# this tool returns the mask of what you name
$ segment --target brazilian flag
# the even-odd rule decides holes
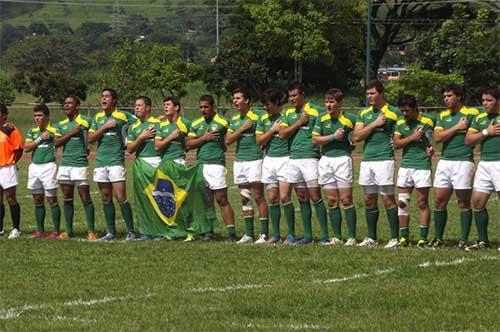
[[[212,231],[217,219],[212,201],[209,198],[208,191],[204,182],[201,163],[186,167],[171,161],[162,161],[157,169],[138,157],[133,166],[134,189],[138,228],[141,234],[152,236],[168,236],[172,238],[186,237],[188,233],[199,234]]]

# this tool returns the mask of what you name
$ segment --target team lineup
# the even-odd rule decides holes
[[[199,98],[199,118],[191,121],[182,116],[180,100],[175,96],[164,98],[162,117],[152,117],[152,100],[146,96],[137,96],[134,115],[117,109],[118,95],[114,89],[103,88],[100,101],[101,109],[92,119],[79,113],[80,99],[69,95],[64,101],[65,120],[52,125],[48,107],[42,103],[33,107],[34,127],[28,130],[24,142],[17,128],[8,121],[8,108],[0,104],[0,186],[2,202],[0,206],[0,235],[4,237],[3,222],[5,214],[3,195],[9,205],[12,222],[9,238],[20,237],[21,210],[16,198],[17,176],[16,164],[24,153],[31,153],[27,187],[32,193],[35,212],[36,229],[30,237],[52,239],[73,237],[74,199],[75,187],[83,204],[89,241],[112,241],[117,239],[114,199],[118,204],[128,232],[124,240],[145,240],[155,238],[155,234],[137,234],[134,225],[133,209],[127,198],[125,151],[155,167],[166,160],[185,168],[187,151],[196,150],[196,161],[201,164],[209,201],[216,201],[227,232],[227,242],[243,243],[304,245],[313,243],[313,210],[319,225],[319,244],[370,247],[378,246],[377,226],[379,218],[378,197],[382,200],[389,226],[390,238],[384,248],[410,247],[410,201],[414,190],[418,209],[419,232],[417,248],[443,248],[447,216],[447,206],[454,192],[460,212],[460,237],[456,248],[468,251],[489,248],[487,202],[492,193],[500,193],[500,89],[486,88],[482,95],[482,110],[464,105],[465,93],[462,86],[450,84],[441,89],[446,110],[435,115],[419,112],[415,96],[404,94],[400,96],[395,106],[389,105],[384,98],[384,87],[378,80],[367,84],[366,93],[369,106],[355,115],[342,111],[343,92],[334,88],[326,91],[323,108],[308,102],[302,84],[293,81],[288,88],[289,109],[285,107],[286,95],[279,90],[268,89],[261,98],[265,109],[253,107],[248,93],[243,89],[233,90],[233,104],[237,114],[229,119],[218,113],[212,96],[204,95]],[[229,203],[226,177],[225,154],[228,146],[235,144],[236,158],[232,167],[234,183],[239,189],[245,232],[237,238],[233,206]],[[353,198],[354,174],[352,152],[357,144],[363,144],[358,184],[362,187],[367,230],[363,240],[358,243],[356,207]],[[99,188],[106,231],[102,237],[97,237],[94,204],[91,199],[89,180],[89,144],[96,144],[93,178]],[[299,238],[295,231],[296,218],[291,189],[296,193],[303,233]],[[189,234],[184,241],[214,240],[214,230],[201,234]],[[435,152],[433,142],[441,144],[440,158],[432,178],[432,158]],[[45,233],[46,200],[49,207],[53,231]],[[478,240],[470,243],[469,236],[473,219],[477,228]],[[403,150],[400,166],[396,172],[394,153],[398,149]],[[480,145],[480,161],[474,166],[474,145]],[[59,186],[63,197],[62,217],[57,196]],[[428,203],[431,187],[434,192],[433,210]],[[282,219],[286,224],[284,241],[280,232]],[[431,218],[434,224],[434,237],[429,240]],[[258,233],[254,228],[255,213],[259,217]],[[56,164],[56,150],[61,147],[61,159]],[[347,237],[342,233],[342,219],[347,225]],[[61,218],[65,221],[65,232],[61,231]],[[334,232],[330,238],[329,225]]]

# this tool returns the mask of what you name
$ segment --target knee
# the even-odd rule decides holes
[[[341,202],[343,207],[349,207],[353,205],[353,201],[352,196],[344,196],[346,197],[341,197]]]
[[[6,198],[7,201],[10,206],[16,205],[18,203],[17,200],[16,196],[14,195],[7,195]]]
[[[398,196],[398,204],[397,202],[398,210],[398,215],[403,216],[408,216],[409,214],[409,209],[410,197],[411,197],[410,193],[400,193]]]
[[[421,210],[425,210],[429,208],[428,199],[426,198],[418,198],[417,201],[418,208]]]
[[[457,204],[460,209],[470,209],[470,201],[458,200],[457,199]]]
[[[334,197],[327,197],[327,203],[328,207],[333,208],[339,207],[338,206],[338,199]]]

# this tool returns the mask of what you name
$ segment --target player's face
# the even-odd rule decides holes
[[[450,91],[445,91],[443,94],[443,99],[444,103],[447,108],[454,108],[460,103],[460,99],[459,98],[454,92]]]
[[[34,112],[33,115],[35,125],[39,127],[47,124],[49,119],[48,115],[47,117],[43,112]]]
[[[63,106],[65,114],[69,116],[75,115],[77,113],[77,109],[78,107],[74,99],[70,97],[69,97],[64,100],[64,104]]]
[[[116,105],[116,102],[109,91],[104,91],[101,96],[100,102],[103,110],[107,110],[114,109]]]
[[[137,99],[135,103],[135,114],[139,119],[144,120],[148,116],[150,111],[150,107],[146,105],[146,103],[141,99]]]
[[[202,116],[206,119],[212,118],[215,113],[214,107],[207,101],[203,101],[203,100],[199,102],[199,109]]]
[[[305,98],[303,94],[297,89],[293,89],[288,92],[289,99],[291,104],[295,107],[300,107],[304,105],[305,103]]]
[[[383,103],[384,99],[383,94],[379,92],[378,92],[376,88],[371,88],[366,90],[366,95],[368,102],[369,105],[371,106],[375,106],[380,105]]]
[[[499,111],[500,104],[500,100],[497,100],[496,98],[489,94],[483,94],[482,97],[482,104],[487,113],[494,113]]]
[[[167,100],[169,101],[164,102],[163,106],[164,114],[168,116],[176,114],[178,110],[178,107],[174,105],[174,104],[171,100]]]
[[[248,109],[249,105],[249,101],[248,99],[244,97],[243,93],[235,93],[233,96],[233,106],[239,111],[244,111]]]
[[[330,114],[335,113],[333,112],[339,111],[342,105],[342,102],[337,101],[336,99],[331,97],[327,97],[326,99],[325,97],[325,108],[327,113]]]
[[[408,120],[413,120],[417,119],[418,115],[418,110],[414,108],[412,108],[408,106],[401,106],[400,109],[405,119],[405,120],[410,121]]]

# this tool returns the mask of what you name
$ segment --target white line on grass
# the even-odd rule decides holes
[[[394,272],[394,269],[387,269],[383,270],[376,270],[370,273],[356,274],[349,276],[340,278],[336,278],[325,280],[319,280],[315,282],[324,283],[334,283],[347,281],[359,279],[366,278],[373,276],[381,275]]]
[[[269,285],[251,284],[247,284],[245,285],[237,285],[218,288],[211,287],[203,288],[196,288],[192,289],[193,292],[197,292],[201,293],[206,292],[223,292],[239,290],[253,289],[262,288],[269,288],[273,286]]]
[[[91,195],[95,195],[99,194],[99,191],[94,191],[90,192]],[[24,198],[30,198],[33,196],[30,194],[26,195],[21,196]]]
[[[232,325],[238,328],[254,329],[259,329],[272,330],[276,329],[283,330],[281,329],[290,330],[328,330],[331,328],[324,326],[313,324],[302,323],[294,324],[285,324],[263,325],[254,323],[250,323],[242,325],[234,323]]]
[[[14,319],[20,317],[24,313],[28,311],[40,310],[49,309],[58,306],[70,307],[75,306],[88,306],[111,302],[118,301],[124,301],[132,299],[145,298],[153,296],[152,294],[146,294],[139,296],[132,296],[132,295],[113,297],[105,297],[100,299],[96,299],[86,300],[81,299],[52,304],[25,304],[24,306],[5,309],[0,309],[0,320],[5,320]]]

